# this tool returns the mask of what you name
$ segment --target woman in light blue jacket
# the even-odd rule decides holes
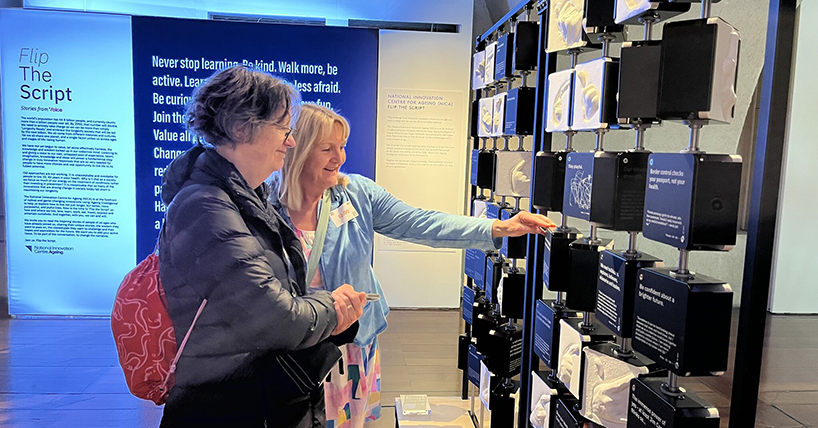
[[[435,247],[497,249],[501,246],[501,238],[539,232],[541,226],[545,228],[556,226],[546,217],[525,212],[505,221],[482,219],[419,209],[406,204],[369,179],[356,174],[343,175],[338,172],[346,159],[344,148],[350,132],[347,120],[329,109],[313,104],[303,104],[294,135],[297,145],[289,151],[279,180],[275,181],[270,201],[283,218],[291,224],[299,237],[309,259],[319,219],[319,210],[325,191],[329,191],[331,216],[318,266],[318,272],[310,284],[312,288],[331,290],[343,284],[354,284],[357,291],[380,294],[380,300],[366,305],[354,343],[342,347],[343,359],[325,384],[327,428],[360,428],[367,419],[374,420],[380,416],[380,364],[377,335],[386,329],[389,308],[371,264],[375,232],[396,239]]]

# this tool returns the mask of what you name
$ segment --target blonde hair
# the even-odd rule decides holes
[[[343,139],[347,139],[350,133],[350,127],[347,119],[328,108],[312,103],[303,103],[298,118],[293,135],[297,145],[290,149],[285,158],[284,166],[281,171],[282,182],[280,188],[279,198],[283,205],[294,210],[300,210],[303,194],[303,190],[298,179],[302,173],[305,163],[315,144],[331,138],[335,123],[342,125]],[[347,185],[348,179],[339,172],[337,185]]]

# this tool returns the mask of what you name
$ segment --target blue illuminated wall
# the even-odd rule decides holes
[[[113,294],[123,277],[136,263],[133,97],[130,17],[125,16],[15,10],[0,10],[0,64],[2,71],[3,150],[9,302],[10,313],[41,315],[110,315]]]
[[[168,0],[160,2],[153,0],[60,0],[25,0],[25,7],[144,16],[207,19],[213,14],[230,14],[250,17],[312,17],[325,19],[327,26],[346,27],[350,19],[456,24],[459,28],[459,33],[435,33],[383,30],[379,32],[378,49],[378,92],[393,90],[443,91],[467,101],[470,91],[469,80],[473,42],[474,0],[423,0],[401,1],[365,0],[285,0],[281,1],[255,0],[230,1],[224,0]],[[396,251],[394,247],[379,249],[382,237],[376,237],[373,265],[391,305],[402,307],[460,307],[459,287],[451,285],[462,281],[462,255],[460,251],[442,251],[416,248],[409,251]],[[387,115],[383,114],[385,102],[379,102],[377,118],[378,142],[376,160],[376,181],[402,200],[427,208],[456,213],[464,213],[467,166],[465,149],[446,167],[433,174],[417,174],[406,180],[406,169],[384,167],[388,153],[393,149],[379,134],[389,127]],[[455,125],[468,123],[467,107],[451,109],[461,113],[449,116]],[[353,124],[353,140],[357,134],[359,124]],[[411,267],[426,266],[423,270]],[[274,39],[271,44],[282,43]],[[0,289],[0,303],[3,296]]]
[[[378,42],[378,31],[337,27],[309,27],[62,12],[0,9],[0,66],[2,70],[3,156],[7,242],[9,312],[18,315],[109,315],[116,290],[125,274],[153,250],[164,208],[160,203],[161,173],[171,159],[191,146],[190,138],[182,126],[181,114],[195,84],[225,65],[218,61],[261,63],[274,74],[296,83],[303,94],[303,99],[328,105],[348,117],[353,128],[344,171],[374,176]]]
[[[136,137],[137,255],[140,259],[152,251],[163,214],[163,208],[157,191],[161,185],[161,174],[168,161],[167,157],[176,151],[189,148],[191,143],[180,122],[184,101],[198,81],[212,75],[215,69],[237,63],[255,64],[295,84],[301,92],[304,101],[316,102],[331,107],[349,119],[353,131],[347,146],[347,159],[343,172],[357,173],[374,178],[375,158],[375,127],[378,35],[376,30],[346,28],[256,24],[161,18],[133,17],[134,104]]]

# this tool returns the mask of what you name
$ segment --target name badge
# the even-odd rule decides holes
[[[358,213],[350,202],[346,202],[339,207],[335,209],[330,212],[330,217],[335,225],[339,227],[345,223],[359,216]]]

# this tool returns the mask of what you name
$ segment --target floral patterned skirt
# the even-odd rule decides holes
[[[341,346],[342,359],[332,370],[330,374],[330,380],[324,383],[325,393],[327,428],[362,428],[366,420],[377,420],[381,414],[380,357],[377,338],[372,344],[364,348],[351,344]]]

